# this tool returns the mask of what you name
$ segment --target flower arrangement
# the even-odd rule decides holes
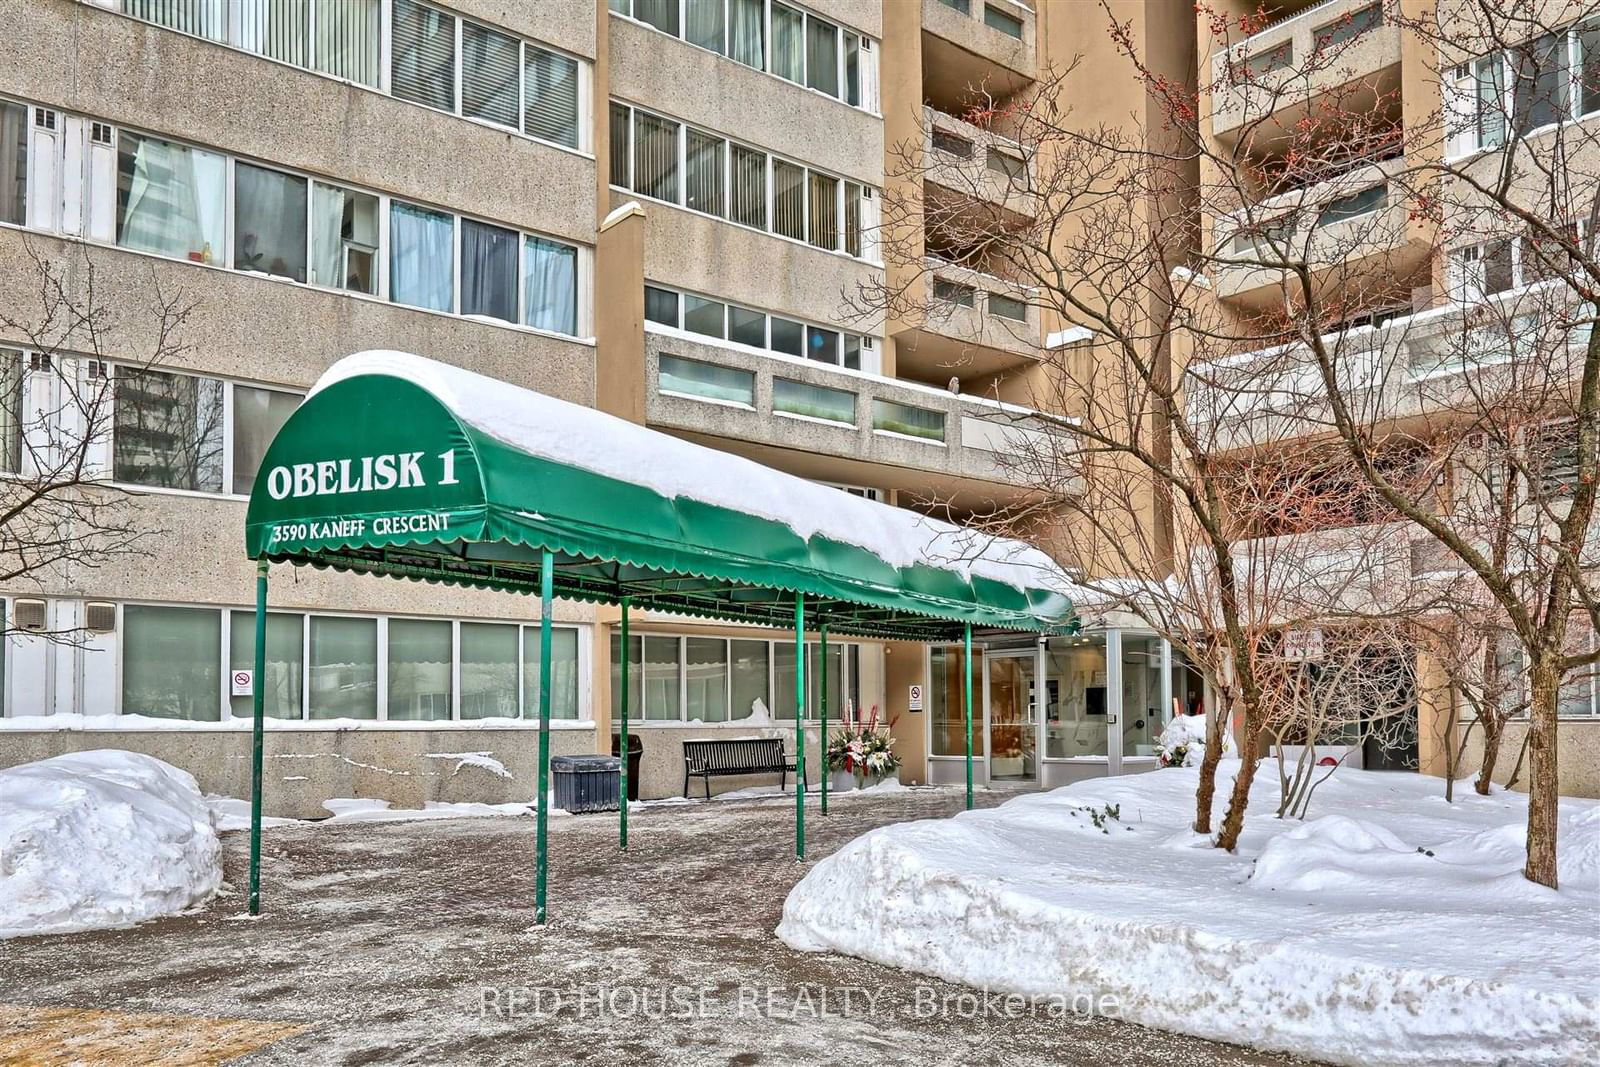
[[[892,750],[893,740],[886,731],[880,731],[878,723],[878,709],[874,704],[869,720],[838,731],[828,739],[826,751],[827,768],[831,771],[843,771],[859,778],[883,778],[897,770],[901,762]]]

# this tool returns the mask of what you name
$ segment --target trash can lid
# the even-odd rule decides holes
[[[620,757],[597,755],[564,755],[551,757],[552,770],[596,772],[620,771]]]

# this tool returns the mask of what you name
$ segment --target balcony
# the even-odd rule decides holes
[[[924,107],[924,180],[952,193],[999,207],[1024,219],[1032,218],[1037,211],[1033,159],[1017,142],[932,108]]]
[[[1068,423],[1019,407],[750,349],[653,327],[646,335],[646,423],[818,479],[926,491],[932,475],[938,485],[993,494],[994,487],[1024,488],[1030,480],[1017,464],[1002,458],[1061,451],[1055,435],[1071,432]]]
[[[1232,547],[1241,582],[1258,586],[1264,599],[1288,619],[1303,617],[1306,609],[1337,615],[1341,608],[1355,615],[1381,608],[1398,609],[1415,591],[1415,579],[1432,577],[1418,568],[1419,558],[1426,557],[1424,535],[1409,521],[1394,520],[1241,540]]]
[[[1212,93],[1212,133],[1221,138],[1238,131],[1242,126],[1278,112],[1291,112],[1283,118],[1285,126],[1315,95],[1362,78],[1370,81],[1371,96],[1394,92],[1400,86],[1401,28],[1382,18],[1382,0],[1323,0],[1276,22],[1212,58],[1212,78],[1219,88]],[[1231,85],[1227,85],[1230,55],[1237,75]],[[1354,99],[1343,106],[1359,109],[1362,102]],[[1312,56],[1327,57],[1312,64]]]
[[[945,383],[952,377],[968,380],[1028,366],[1040,359],[1040,329],[1031,291],[1002,279],[929,257],[921,281],[926,297],[916,311],[902,320],[896,334],[896,375],[932,384]]]
[[[1389,178],[1407,167],[1407,160],[1403,156],[1357,166],[1329,180],[1268,199],[1253,208],[1253,226],[1247,227],[1243,212],[1216,220],[1212,230],[1212,255],[1222,260],[1274,259],[1274,242],[1287,251],[1290,262],[1303,258],[1316,267],[1333,270],[1344,283],[1360,277],[1370,281],[1402,280],[1424,269],[1429,249],[1414,231],[1405,200],[1390,194]],[[1283,271],[1242,262],[1214,262],[1212,280],[1216,297],[1256,311],[1281,306]]]
[[[975,92],[986,93],[995,98],[1004,98],[1024,88],[1036,78],[1036,15],[1031,8],[1014,0],[922,0],[923,58],[923,94],[937,105],[956,111],[955,101],[971,101]]]

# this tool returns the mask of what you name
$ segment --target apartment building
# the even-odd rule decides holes
[[[1534,242],[1502,213],[1474,217],[1471,191],[1457,178],[1433,193],[1444,209],[1420,212],[1397,181],[1429,160],[1459,165],[1466,174],[1493,174],[1510,133],[1526,139],[1525,158],[1550,158],[1555,139],[1570,139],[1578,166],[1592,162],[1592,150],[1576,147],[1597,123],[1600,28],[1591,4],[1526,4],[1495,34],[1482,22],[1447,28],[1432,40],[1405,24],[1434,6],[1360,0],[1292,0],[1264,5],[1226,0],[1213,6],[1230,19],[1235,32],[1220,37],[1204,13],[1197,19],[1202,107],[1202,133],[1220,157],[1239,158],[1260,177],[1249,208],[1209,202],[1199,225],[1208,256],[1248,258],[1274,238],[1303,253],[1313,265],[1313,284],[1340,291],[1323,338],[1349,375],[1349,394],[1380,431],[1396,434],[1395,472],[1451,457],[1436,492],[1439,511],[1468,524],[1497,508],[1499,486],[1489,457],[1451,435],[1449,411],[1469,411],[1462,386],[1466,370],[1530,358],[1517,352],[1586,344],[1587,331],[1566,326],[1576,315],[1569,294],[1554,288]],[[1360,565],[1397,589],[1437,579],[1453,567],[1443,549],[1353,483],[1336,490],[1353,502],[1335,522],[1280,522],[1261,536],[1314,545],[1305,556],[1329,567]],[[1259,420],[1245,418],[1225,431],[1242,462],[1287,466],[1315,456],[1327,423],[1281,415],[1322,388],[1294,343],[1229,354],[1206,369],[1257,382]],[[1417,647],[1406,704],[1408,744],[1360,753],[1369,766],[1402,766],[1443,775],[1463,737],[1465,708],[1441,650]],[[1600,694],[1586,671],[1562,688],[1559,771],[1561,792],[1594,795],[1600,790]],[[1557,412],[1560,390],[1552,389],[1552,409],[1531,432],[1546,439],[1539,469],[1515,506],[1530,530],[1559,510],[1576,477],[1576,426]],[[1209,276],[1211,311],[1243,332],[1286,307],[1282,271],[1218,264]],[[1496,779],[1512,775],[1527,728],[1513,719],[1506,734]],[[1291,131],[1313,128],[1336,151],[1310,152],[1316,166],[1285,158],[1290,145],[1304,153],[1310,139]],[[1470,732],[1457,774],[1474,774],[1481,760],[1481,735]],[[1593,629],[1578,619],[1571,649],[1595,648]],[[1576,197],[1593,183],[1574,172],[1565,176]],[[1524,678],[1501,698],[1510,703],[1525,699]],[[1526,673],[1513,649],[1504,653],[1510,673]]]
[[[0,665],[0,763],[107,745],[150,752],[193,771],[207,790],[242,797],[248,781],[248,697],[234,695],[229,672],[249,666],[252,574],[241,539],[245,501],[269,439],[328,364],[353,351],[394,348],[448,361],[888,503],[979,516],[1027,491],[1000,458],[1033,425],[1061,433],[1060,414],[1031,411],[1027,382],[1053,329],[1013,281],[949,263],[936,270],[948,314],[898,322],[861,313],[850,297],[884,283],[878,216],[898,144],[909,139],[1015,186],[1035,164],[1020,146],[961,118],[979,99],[1018,98],[1101,27],[1099,11],[1061,0],[1034,9],[1016,0],[587,0],[533,4],[416,0],[39,0],[14,7],[0,53],[0,286],[17,321],[39,317],[39,260],[58,266],[68,291],[114,324],[101,341],[44,354],[20,328],[0,340],[10,416],[4,460],[23,473],[74,395],[105,396],[111,415],[86,456],[93,470],[129,494],[152,538],[142,552],[0,588],[8,628]],[[331,796],[490,800],[526,797],[532,777],[537,605],[514,595],[296,572],[273,575],[267,676],[269,808],[310,816]],[[1197,686],[1163,641],[1144,630],[1111,628],[1052,642],[980,641],[979,777],[1037,785],[1149,766],[1161,720]],[[772,710],[794,705],[792,635],[649,614],[632,622],[632,714],[644,743],[644,795],[680,790],[682,738],[771,728]],[[877,642],[828,642],[829,714],[891,722],[910,781],[953,780],[964,746],[955,650]],[[616,615],[608,609],[557,605],[554,752],[608,751],[618,704]],[[1128,5],[1153,36],[1191,20],[1183,4]],[[194,305],[174,342],[161,342],[156,295]],[[1138,90],[1085,79],[1108,109],[1131,104]],[[511,778],[460,763],[460,753],[489,753]]]

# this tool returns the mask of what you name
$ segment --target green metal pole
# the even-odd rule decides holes
[[[795,684],[796,694],[795,717],[796,741],[796,839],[795,844],[797,861],[803,861],[805,857],[804,804],[805,782],[805,764],[803,719],[806,700],[805,675],[805,627],[803,594],[797,592],[795,596],[795,633],[796,647]]]
[[[964,629],[963,641],[964,655],[965,729],[966,750],[965,754],[966,772],[966,810],[972,810],[974,802],[973,765],[973,699],[972,636],[971,623],[966,623]]]
[[[820,778],[820,811],[825,817],[828,813],[828,777],[830,769],[827,757],[828,702],[827,625],[824,621],[819,628],[819,668],[818,679],[820,699],[819,770]]]
[[[620,781],[620,797],[619,850],[626,851],[628,844],[629,772],[629,717],[630,713],[629,692],[630,653],[629,638],[629,598],[623,597],[620,604],[621,610],[620,630],[621,634],[620,744],[621,756]]]
[[[268,576],[268,561],[263,558],[258,562],[256,588],[255,634],[252,692],[253,725],[252,730],[252,776],[248,911],[252,916],[260,913],[260,868],[264,746],[264,671],[265,667]]]
[[[535,921],[538,926],[546,922],[548,851],[547,829],[549,800],[549,736],[552,681],[551,677],[553,590],[553,554],[546,548],[541,555],[541,600],[540,647],[538,772],[537,777],[538,801],[536,811],[536,886]]]

